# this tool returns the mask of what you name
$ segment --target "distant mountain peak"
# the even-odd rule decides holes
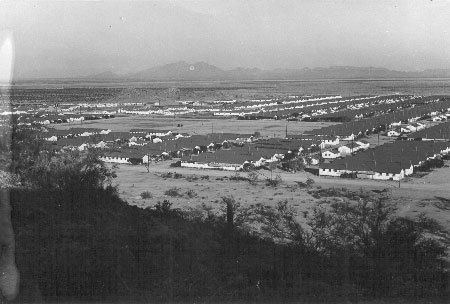
[[[84,78],[93,79],[112,79],[119,78],[120,76],[111,71],[106,71],[101,73],[89,75]]]
[[[450,78],[450,69],[430,69],[422,71],[410,72],[390,70],[386,68],[374,67],[336,66],[308,68],[310,67],[298,68],[264,70],[257,68],[238,67],[227,70],[222,69],[205,61],[200,61],[192,63],[184,61],[179,61],[171,63],[157,66],[123,76],[119,76],[111,71],[93,75],[85,78],[94,79],[113,79],[120,78],[126,80],[161,81],[204,80],[296,80],[329,79],[378,79],[401,78]]]

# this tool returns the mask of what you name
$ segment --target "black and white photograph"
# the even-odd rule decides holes
[[[450,0],[21,0],[0,0],[0,304],[29,303],[67,304],[166,303],[277,303],[450,304]]]

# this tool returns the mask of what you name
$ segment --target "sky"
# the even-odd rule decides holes
[[[34,1],[2,0],[0,4],[0,37],[12,37],[15,52],[14,78],[24,78],[73,77],[110,71],[121,74],[135,72],[156,66],[179,61],[195,62],[204,61],[225,69],[240,67],[255,67],[263,69],[341,66],[372,66],[407,71],[441,68],[450,68],[450,0],[393,0],[389,1],[355,0],[263,0],[193,1],[187,0],[143,1]]]

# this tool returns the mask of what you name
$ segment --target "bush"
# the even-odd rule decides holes
[[[445,246],[434,238],[426,237],[443,231],[436,222],[422,217],[417,220],[409,219],[395,216],[394,209],[388,202],[388,197],[381,196],[370,201],[366,199],[360,199],[356,201],[346,200],[332,200],[328,208],[316,208],[309,224],[311,228],[311,239],[314,247],[321,253],[329,257],[332,264],[342,265],[335,270],[343,274],[340,279],[343,284],[356,284],[372,296],[412,296],[416,297],[429,296],[437,296],[441,294],[443,281],[445,277],[442,258],[446,255]]]
[[[166,190],[164,194],[168,196],[175,197],[180,197],[183,195],[180,193],[180,189],[176,187],[172,187],[174,188],[171,188],[167,190]]]
[[[309,188],[316,182],[312,179],[310,178],[306,178],[308,179],[304,182],[302,182],[296,181],[296,184],[301,188]]]
[[[345,178],[356,179],[357,177],[357,173],[355,172],[351,172],[349,173],[345,172],[340,175],[341,178]]]
[[[282,176],[278,175],[273,179],[267,178],[266,181],[266,186],[277,187],[282,181],[281,177]]]
[[[333,187],[329,188],[319,188],[312,190],[308,190],[308,194],[312,196],[317,199],[325,197],[343,197],[354,200],[367,199],[372,198],[373,194],[367,191],[362,190],[358,191],[353,191],[349,190],[346,188],[338,188]]]
[[[283,160],[283,161],[281,164],[281,168],[286,171],[295,171],[293,172],[299,171],[303,171],[305,168],[304,162],[302,158],[290,158],[292,159]]]
[[[149,199],[153,198],[153,196],[151,192],[149,191],[145,191],[140,194],[140,195],[142,199]]]
[[[186,196],[189,198],[193,198],[198,196],[197,193],[193,190],[191,189],[186,192]]]
[[[172,163],[171,162],[170,167],[181,167],[181,161],[177,161],[177,162]]]
[[[154,208],[154,213],[159,216],[162,217],[166,216],[169,217],[178,216],[181,214],[179,210],[177,209],[173,209],[172,207],[172,203],[171,203],[167,200],[163,200],[163,202],[158,201],[155,205]]]
[[[416,167],[415,170],[417,172],[428,172],[435,168],[439,168],[443,167],[445,163],[443,159],[437,158],[435,159],[430,159],[426,161],[420,166]]]
[[[315,182],[314,179],[310,178],[307,178],[306,183],[308,186],[312,186]]]
[[[162,173],[161,176],[163,178],[172,178],[172,173],[170,172],[165,172],[167,173]]]
[[[229,177],[229,180],[238,181],[248,181],[250,180],[246,177],[241,176],[239,173],[240,172],[234,172],[236,173]]]
[[[190,182],[197,181],[198,179],[198,177],[194,175],[190,175],[186,177],[186,180]]]
[[[247,176],[247,178],[250,184],[252,185],[256,185],[258,182],[258,174],[255,172],[249,172]]]

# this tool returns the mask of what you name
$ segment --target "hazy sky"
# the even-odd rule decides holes
[[[415,0],[389,1],[357,0],[323,1],[319,0],[297,1],[282,0],[202,1],[16,1],[0,1],[0,28],[12,30],[15,47],[15,77],[57,77],[85,75],[109,70],[120,73],[132,72],[158,65],[184,60],[190,62],[205,61],[223,68],[243,67],[276,68],[295,68],[339,65],[372,66],[403,70],[417,70],[431,68],[450,68],[450,0]]]

